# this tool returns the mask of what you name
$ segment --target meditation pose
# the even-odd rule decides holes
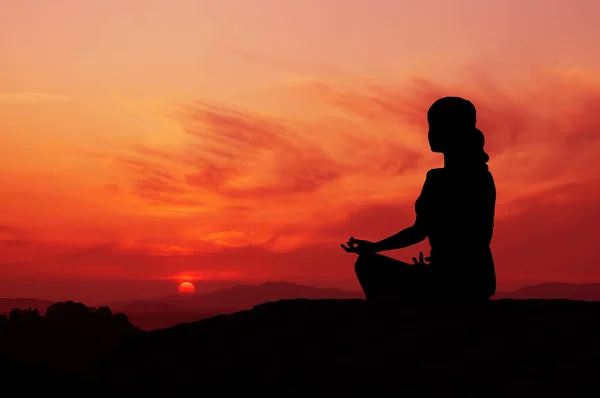
[[[415,301],[448,300],[486,300],[495,294],[496,282],[494,263],[490,247],[494,222],[496,194],[494,181],[487,165],[489,158],[484,149],[484,137],[482,132],[476,128],[476,110],[471,102],[458,97],[447,97],[437,100],[430,108],[427,115],[429,126],[428,139],[432,152],[442,153],[444,157],[444,167],[428,171],[421,193],[415,204],[416,219],[413,225],[392,236],[377,242],[373,242],[352,238],[342,247],[346,252],[358,254],[355,271],[367,299],[395,299]],[[408,264],[377,253],[402,248],[421,242],[427,238],[430,244],[430,256],[424,259],[421,252],[419,259],[413,258],[414,264]]]

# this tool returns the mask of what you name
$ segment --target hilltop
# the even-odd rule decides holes
[[[240,285],[207,293],[170,295],[148,299],[140,299],[100,304],[116,312],[125,313],[133,324],[143,330],[152,330],[170,327],[180,323],[187,323],[223,314],[228,314],[251,308],[262,303],[288,299],[306,298],[311,299],[342,299],[365,298],[361,292],[329,288],[321,288],[285,282],[267,282],[257,285]],[[511,299],[564,299],[594,301],[600,301],[600,283],[573,284],[561,282],[556,282],[522,287],[512,292],[498,292],[492,299],[513,298]],[[55,302],[30,298],[0,298],[0,314],[6,313],[15,308],[37,308],[41,314],[45,313],[47,307]]]
[[[258,304],[286,299],[306,298],[311,299],[341,299],[364,298],[363,293],[355,291],[348,291],[332,288],[321,288],[285,282],[267,282],[257,285],[240,285],[207,293],[169,295],[150,299],[140,299],[100,304],[116,312],[125,313],[133,324],[143,330],[152,330],[166,328],[182,323],[187,323],[223,314],[228,314],[251,308]],[[561,282],[555,282],[523,287],[511,292],[498,292],[492,299],[510,298],[515,299],[553,299],[558,298],[575,300],[600,301],[600,283],[573,284]],[[54,302],[29,298],[0,298],[0,314],[7,313],[14,308],[37,308],[41,314],[45,313],[46,308]]]
[[[190,394],[208,394],[213,397],[246,395],[316,397],[392,393],[413,396],[557,397],[574,396],[584,387],[596,392],[600,386],[600,303],[559,300],[498,300],[477,304],[404,305],[397,303],[370,303],[363,300],[286,300],[257,306],[252,309],[142,334],[122,344],[101,375],[102,385],[110,390],[111,386],[121,393],[166,396]]]
[[[15,309],[11,311],[9,316],[0,315],[0,377],[11,375],[9,380],[21,378],[26,379],[30,376],[45,374],[44,380],[54,373],[58,376],[50,378],[55,380],[59,377],[65,376],[65,380],[77,376],[92,379],[103,361],[111,358],[119,341],[144,333],[131,324],[124,314],[114,313],[107,307],[96,308],[88,307],[81,303],[68,301],[55,303],[47,307],[45,315],[41,315],[37,309],[25,310]],[[37,386],[29,384],[21,388],[34,388]]]

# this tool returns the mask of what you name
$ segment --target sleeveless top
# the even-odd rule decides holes
[[[495,294],[496,284],[495,268],[490,247],[494,224],[496,192],[493,178],[485,163],[477,166],[433,169],[429,171],[421,193],[415,204],[416,218],[415,226],[426,232],[431,248],[431,268],[443,283],[452,291],[459,291],[468,296],[476,295],[490,297]]]

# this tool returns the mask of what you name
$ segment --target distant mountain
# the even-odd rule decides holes
[[[136,300],[103,304],[103,306],[107,306],[113,310],[121,312],[137,312],[141,313],[154,312],[174,312],[189,311],[189,309],[158,300],[148,300],[138,299]]]
[[[190,310],[198,310],[202,311],[209,310],[213,313],[227,313],[237,310],[249,309],[256,305],[271,301],[302,298],[311,299],[335,299],[364,298],[363,293],[330,288],[320,288],[285,282],[266,282],[259,285],[238,285],[228,289],[219,290],[211,293],[199,294],[174,295],[150,300],[137,300],[128,302],[112,303],[106,303],[113,311],[128,312],[152,312],[177,311],[190,312]]]
[[[235,312],[235,309],[214,308],[216,309],[191,308],[166,302],[161,299],[147,300],[140,299],[131,301],[107,303],[102,305],[108,307],[114,312],[125,313],[130,321],[134,325],[142,330],[152,330],[161,329],[173,326],[177,324],[191,322],[218,315]]]
[[[600,301],[600,283],[573,284],[561,282],[551,282],[542,284],[525,286],[514,291],[510,292],[500,292],[495,295],[494,299],[510,298],[513,299],[564,299],[590,301]]]
[[[234,310],[229,311],[225,310],[195,310],[185,311],[178,309],[177,311],[155,312],[151,312],[147,311],[143,312],[126,312],[127,317],[131,323],[140,329],[145,331],[149,331],[168,328],[178,324],[198,321],[206,318],[210,318],[219,315],[223,315],[235,312]]]
[[[206,294],[196,295],[175,295],[164,298],[165,302],[187,308],[208,309],[218,309],[225,308],[242,310],[249,309],[258,304],[286,299],[337,299],[364,298],[363,294],[359,292],[354,292],[331,288],[320,288],[285,282],[266,282],[259,285],[240,285],[230,288]]]
[[[240,310],[249,309],[258,304],[285,299],[334,299],[365,298],[362,293],[330,288],[320,288],[285,282],[268,282],[258,285],[240,285],[210,293],[198,294],[174,295],[147,300],[141,299],[126,301],[105,303],[97,306],[108,306],[113,313],[125,313],[132,323],[137,327],[143,330],[151,330],[167,328],[177,324],[196,321],[218,315],[227,314]],[[0,313],[7,313],[16,308],[37,308],[42,313],[55,302],[25,298],[0,299]]]
[[[309,299],[341,299],[364,298],[363,292],[349,291],[331,288],[320,288],[285,282],[266,282],[259,285],[240,285],[210,293],[181,295],[173,295],[147,300],[138,300],[105,304],[115,311],[130,313],[172,312],[191,313],[230,313],[236,310],[249,309],[256,305],[279,300],[304,298]],[[526,286],[511,292],[499,292],[492,298],[497,299],[507,298],[520,299],[566,299],[590,301],[600,301],[600,283],[576,284],[556,282]]]
[[[0,298],[0,313],[7,313],[16,308],[22,309],[26,309],[30,308],[33,309],[37,308],[39,312],[44,313],[49,306],[54,303],[53,301],[41,300],[30,298]]]

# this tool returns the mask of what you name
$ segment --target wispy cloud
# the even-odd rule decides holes
[[[540,266],[532,263],[549,243],[564,257],[573,249],[563,229],[599,238],[593,225],[580,214],[597,211],[599,172],[590,166],[600,150],[600,84],[559,71],[540,71],[528,84],[512,85],[494,80],[479,72],[447,84],[417,77],[400,85],[350,83],[346,85],[316,80],[297,81],[286,88],[286,100],[309,101],[316,111],[307,120],[202,101],[177,106],[168,114],[180,128],[184,145],[137,144],[108,154],[119,172],[119,197],[131,194],[158,209],[173,206],[202,210],[185,214],[147,245],[137,240],[127,251],[122,245],[109,248],[106,260],[140,274],[147,271],[167,277],[170,272],[232,272],[236,275],[318,275],[327,279],[339,274],[351,278],[351,267],[346,269],[344,253],[337,251],[337,243],[351,235],[376,240],[414,222],[413,204],[427,169],[441,165],[441,158],[428,153],[426,111],[434,100],[445,95],[460,95],[473,101],[477,108],[480,127],[486,135],[486,147],[492,158],[490,165],[498,185],[497,232],[494,239],[501,278],[523,271],[533,273]],[[533,225],[542,221],[549,231],[547,242],[529,237],[526,243],[515,238],[523,231],[533,235],[533,227],[524,226],[522,219]],[[580,278],[593,272],[582,266]],[[561,268],[555,260],[553,268],[557,276]]]
[[[241,200],[268,201],[295,195],[317,195],[318,191],[341,184],[354,176],[372,174],[395,177],[415,169],[422,163],[423,153],[403,144],[401,138],[397,140],[357,135],[360,126],[351,123],[348,132],[323,125],[307,125],[282,116],[267,115],[256,112],[218,106],[199,101],[176,108],[173,116],[191,140],[184,148],[163,148],[146,145],[136,145],[127,149],[127,155],[113,158],[119,167],[127,173],[140,196],[149,191],[160,192],[164,198],[192,194],[200,195],[209,193],[230,201]]]
[[[322,149],[307,140],[287,122],[248,113],[197,103],[184,109],[181,120],[185,131],[199,139],[198,145],[194,153],[195,172],[184,176],[189,185],[231,197],[260,197],[312,192],[318,190],[322,185],[340,178],[343,165],[338,161],[325,154]]]
[[[458,79],[448,84],[417,78],[408,81],[401,87],[396,86],[366,85],[362,87],[346,87],[334,86],[321,82],[296,82],[292,87],[292,91],[311,101],[318,101],[338,109],[367,124],[375,126],[406,126],[404,132],[417,132],[424,137],[427,127],[425,114],[428,108],[435,100],[443,96],[456,95],[470,99],[478,108],[478,123],[486,136],[486,150],[491,154],[498,180],[502,182],[516,181],[530,185],[555,180],[560,183],[564,180],[584,181],[599,174],[588,166],[600,149],[600,83],[582,74],[574,75],[565,71],[538,71],[526,85],[494,80],[482,69],[462,79]],[[398,162],[392,156],[392,149],[388,156],[380,158]]]
[[[0,104],[25,104],[48,103],[66,102],[71,100],[71,97],[63,94],[52,93],[30,92],[23,92],[21,93],[0,93]]]

